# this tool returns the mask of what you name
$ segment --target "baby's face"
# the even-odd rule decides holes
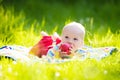
[[[69,28],[65,30],[63,30],[61,38],[62,38],[62,42],[64,43],[68,43],[73,47],[71,48],[75,50],[82,47],[84,43],[83,36],[83,35],[78,29],[74,29],[74,30]],[[81,36],[82,36],[82,37],[81,38]]]

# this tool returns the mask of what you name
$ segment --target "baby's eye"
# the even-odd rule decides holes
[[[76,41],[79,39],[75,38],[73,39]]]
[[[70,37],[66,36],[64,37],[67,39]]]

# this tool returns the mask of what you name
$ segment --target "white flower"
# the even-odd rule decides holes
[[[109,72],[106,70],[104,70],[104,74],[107,74]]]
[[[57,71],[55,74],[56,77],[59,77],[60,75],[59,71],[58,73]]]

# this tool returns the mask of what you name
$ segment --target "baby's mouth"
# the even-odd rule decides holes
[[[69,44],[71,48],[73,48],[73,44],[68,42],[66,43]]]

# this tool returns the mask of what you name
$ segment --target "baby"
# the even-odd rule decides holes
[[[82,48],[84,44],[85,28],[81,25],[82,24],[75,22],[73,22],[68,24],[63,28],[61,38],[61,42],[65,43],[69,43],[71,45],[73,50],[75,50],[79,48]]]
[[[58,63],[60,59],[60,62],[67,61],[69,61],[69,59],[66,58],[69,58],[74,60],[77,59],[82,60],[89,59],[93,59],[100,60],[106,57],[107,56],[111,55],[113,52],[117,50],[115,47],[105,47],[93,48],[88,46],[84,46],[84,42],[85,30],[83,26],[79,23],[75,22],[72,22],[66,25],[65,26],[62,31],[61,37],[55,33],[54,35],[50,36],[46,33],[45,32],[41,32],[42,36],[41,40],[29,50],[29,49],[24,47],[18,46],[4,46],[0,48],[0,58],[4,58],[4,57],[8,59],[15,60],[13,61],[19,60],[30,61],[31,59],[33,60],[35,59],[39,61],[37,57],[42,58],[40,57],[43,57],[42,60],[40,58],[40,61],[55,62],[57,62]],[[36,59],[34,55],[29,55],[27,54],[28,52],[37,56]],[[61,60],[62,59],[66,59],[68,60]],[[45,55],[44,57],[42,56]],[[57,60],[58,58],[59,60]],[[24,54],[21,54],[22,53]]]
[[[85,28],[83,27],[84,26],[79,23],[75,22],[72,22],[68,24],[63,28],[61,38],[61,43],[66,43],[70,44],[72,48],[71,49],[71,50],[73,53],[78,49],[83,47],[84,45],[84,40],[85,32]],[[65,53],[63,51],[62,54],[60,51],[61,57],[69,56]]]
[[[64,26],[63,30],[62,31],[61,37],[57,36],[58,37],[52,36],[48,36],[46,33],[42,32],[43,37],[35,46],[34,45],[30,51],[30,53],[32,53],[39,57],[42,57],[42,55],[47,55],[50,49],[53,49],[54,47],[53,45],[55,41],[55,45],[57,45],[58,49],[58,51],[60,55],[61,58],[69,56],[67,53],[67,52],[62,51],[60,47],[62,44],[66,44],[71,47],[69,48],[71,55],[73,51],[74,52],[78,49],[83,47],[84,45],[84,43],[85,29],[80,23],[74,22],[72,22]]]

